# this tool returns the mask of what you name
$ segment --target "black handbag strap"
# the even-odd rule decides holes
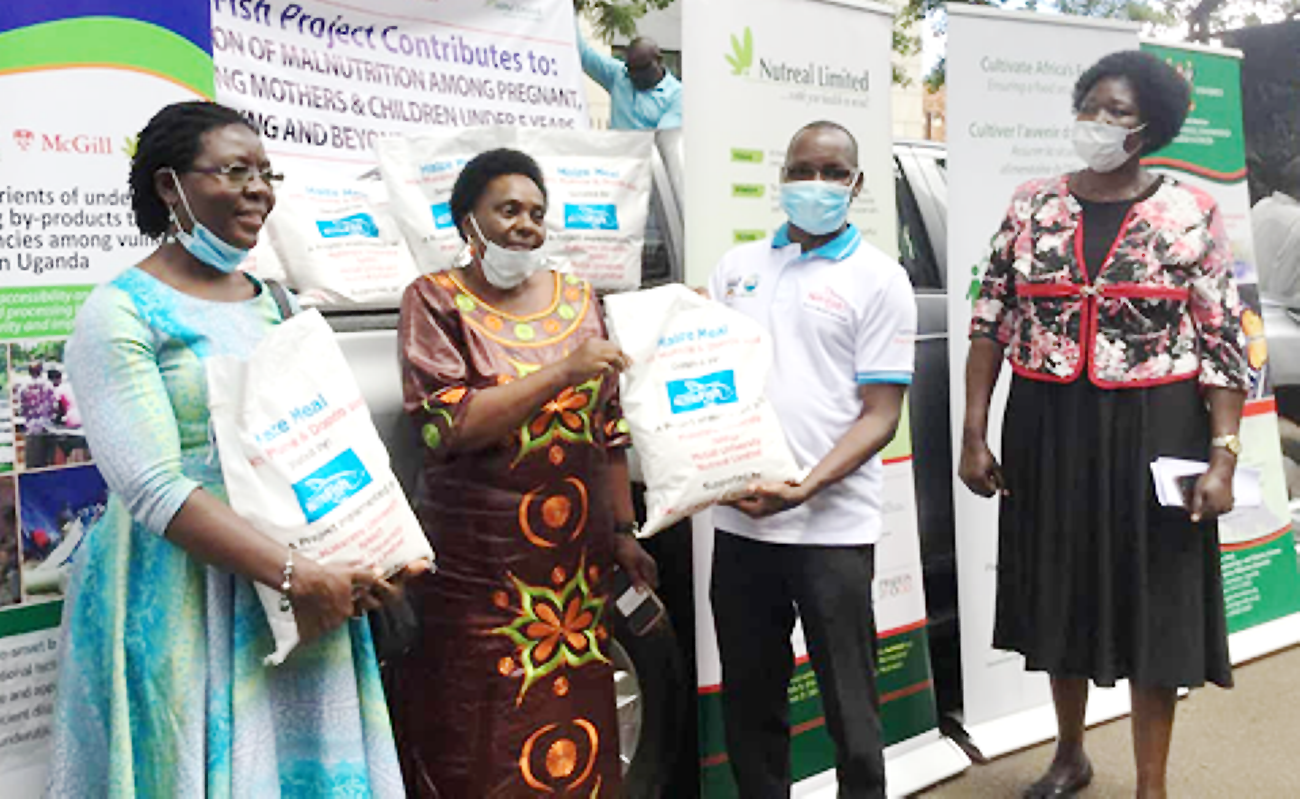
[[[267,287],[279,311],[282,321],[290,318],[295,314],[295,310],[291,301],[287,290],[279,281],[267,278],[262,281]]]

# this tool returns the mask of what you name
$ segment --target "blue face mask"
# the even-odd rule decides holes
[[[831,233],[843,226],[847,218],[852,196],[852,181],[849,185],[818,180],[783,182],[780,187],[781,207],[788,217],[792,225],[812,235],[822,235]]]
[[[201,262],[225,273],[233,273],[249,255],[249,251],[227,243],[203,225],[193,213],[178,177],[173,169],[172,173],[178,192],[189,216],[193,223],[192,231],[186,233],[173,209],[168,209],[175,229],[173,236],[188,252]]]

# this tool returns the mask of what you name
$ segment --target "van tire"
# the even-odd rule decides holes
[[[632,635],[621,615],[616,613],[614,625],[615,644],[623,649],[635,668],[641,694],[642,714],[640,736],[633,759],[625,775],[622,795],[627,799],[659,799],[681,756],[682,742],[687,739],[684,728],[687,693],[691,688],[686,682],[681,653],[673,627],[666,616],[643,636]]]

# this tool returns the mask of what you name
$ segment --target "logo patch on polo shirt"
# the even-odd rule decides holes
[[[726,370],[697,378],[669,381],[667,387],[672,413],[676,414],[689,412],[715,406],[737,403],[734,370]]]
[[[759,285],[759,275],[757,273],[746,276],[729,278],[726,283],[725,293],[727,298],[742,297],[749,297],[754,295]]]
[[[802,298],[801,303],[804,309],[825,317],[842,322],[849,322],[851,314],[851,305],[828,285],[808,290]]]

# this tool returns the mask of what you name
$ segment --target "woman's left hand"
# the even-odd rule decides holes
[[[658,585],[657,563],[644,549],[634,536],[616,533],[614,547],[614,558],[619,567],[623,569],[636,587],[644,589],[656,589]]]
[[[427,573],[431,570],[430,562],[422,559],[409,564],[400,571],[386,579],[378,578],[368,591],[358,593],[355,602],[355,610],[357,615],[368,611],[377,610],[384,605],[392,605],[401,601],[405,594],[405,586],[410,580]]]
[[[1236,465],[1225,460],[1211,460],[1209,468],[1197,481],[1193,490],[1190,504],[1191,520],[1195,522],[1212,520],[1231,511],[1234,505],[1232,490],[1233,473]]]

